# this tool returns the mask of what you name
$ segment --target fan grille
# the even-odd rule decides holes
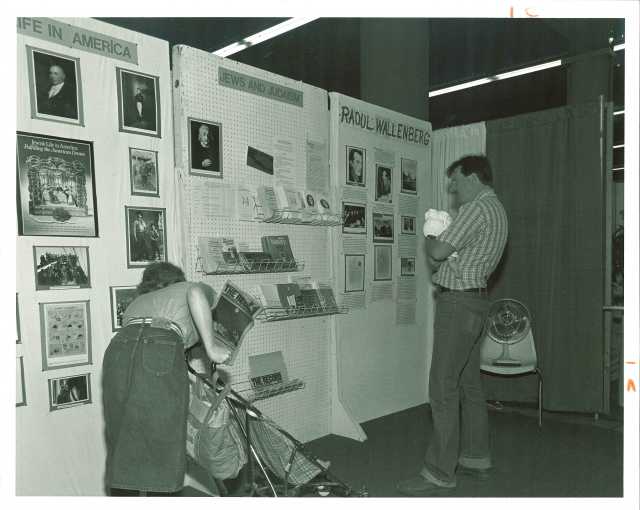
[[[487,332],[491,338],[500,343],[514,344],[524,339],[529,331],[530,327],[530,313],[526,306],[522,303],[513,299],[502,299],[493,303],[489,311],[487,319]]]

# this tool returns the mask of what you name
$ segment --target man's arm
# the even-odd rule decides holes
[[[439,241],[438,239],[430,237],[426,237],[426,246],[427,254],[429,258],[441,262],[447,259],[452,253],[456,251],[455,247],[446,242]]]

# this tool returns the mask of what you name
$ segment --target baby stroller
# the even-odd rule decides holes
[[[352,497],[367,496],[366,489],[356,492],[330,472],[327,464],[316,457],[301,443],[272,420],[266,416],[251,403],[219,378],[214,363],[211,378],[196,371],[190,363],[190,354],[188,349],[185,356],[192,386],[188,432],[187,451],[196,463],[208,471],[215,481],[221,496],[317,496]],[[234,477],[244,467],[241,486],[231,493],[222,479]],[[225,442],[224,454],[222,447],[211,447],[215,443],[219,445]],[[227,461],[224,468],[220,463],[224,457]],[[221,419],[218,415],[227,415]]]

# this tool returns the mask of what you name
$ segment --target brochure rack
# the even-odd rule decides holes
[[[242,395],[247,401],[252,402],[263,400],[302,389],[305,387],[305,382],[299,379],[295,379],[284,383],[275,383],[262,386],[258,389],[253,387],[252,386],[250,381],[245,381],[234,384],[235,390]]]
[[[261,310],[255,318],[261,321],[269,322],[298,319],[304,318],[348,313],[348,308],[345,306],[334,306],[330,307],[319,305],[315,306],[277,307],[266,307]]]
[[[296,224],[310,226],[341,226],[343,223],[342,215],[333,213],[327,214],[319,214],[313,215],[305,214],[299,210],[279,209],[275,209],[271,217],[262,217],[261,221],[268,223]]]
[[[214,271],[209,272],[205,271],[201,257],[198,257],[196,264],[196,271],[208,275],[248,274],[257,273],[272,273],[293,272],[302,271],[305,266],[304,261],[300,260],[278,261],[269,260],[261,261],[237,262],[233,263],[220,263]]]

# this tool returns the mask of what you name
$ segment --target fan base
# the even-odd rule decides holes
[[[516,360],[495,360],[492,364],[495,366],[522,366],[522,363]]]

